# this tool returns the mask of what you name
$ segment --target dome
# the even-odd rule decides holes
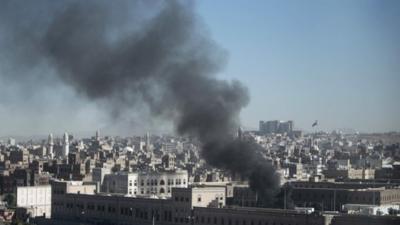
[[[135,150],[131,147],[127,146],[122,150],[125,152],[132,152]]]

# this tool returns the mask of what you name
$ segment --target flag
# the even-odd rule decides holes
[[[312,125],[312,127],[314,127],[318,125],[318,120],[316,120]]]

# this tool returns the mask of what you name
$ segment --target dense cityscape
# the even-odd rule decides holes
[[[400,132],[399,77],[400,4],[399,0],[303,1],[123,0],[38,0],[34,1],[0,0],[0,225],[286,225],[400,225]]]
[[[326,132],[317,131],[317,124],[314,132],[305,133],[294,129],[294,121],[260,121],[259,131],[246,131],[239,127],[235,138],[259,144],[264,149],[260,157],[267,159],[279,176],[279,188],[273,191],[273,203],[265,205],[247,179],[229,171],[211,166],[203,159],[200,144],[195,138],[169,135],[154,135],[147,133],[142,136],[128,137],[118,137],[104,136],[98,131],[90,138],[77,139],[67,133],[57,136],[50,133],[47,140],[33,140],[21,142],[12,138],[1,141],[0,192],[3,197],[1,220],[6,221],[63,224],[136,224],[249,224],[372,224],[394,224],[398,222],[400,195],[400,133],[395,132],[376,134],[344,133],[340,131]]]

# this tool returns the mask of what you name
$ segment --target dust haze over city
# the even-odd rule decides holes
[[[400,34],[395,28],[400,6],[394,1],[355,1],[351,3],[316,3],[308,0],[303,4],[292,2],[278,3],[272,1],[228,4],[225,0],[214,4],[209,1],[42,1],[4,1],[0,3],[0,112],[1,118],[0,137],[0,193],[3,199],[1,217],[6,223],[49,224],[247,224],[291,224],[293,219],[281,215],[294,215],[301,224],[362,224],[374,218],[376,224],[398,223],[400,189],[399,106],[394,103],[398,97],[399,66],[394,62],[400,58],[394,41]],[[346,38],[329,34],[347,30]]]

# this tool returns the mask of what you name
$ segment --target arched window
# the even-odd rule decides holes
[[[165,192],[164,188],[160,188],[160,194],[164,194]]]
[[[160,185],[165,185],[165,184],[164,180],[160,180]]]

